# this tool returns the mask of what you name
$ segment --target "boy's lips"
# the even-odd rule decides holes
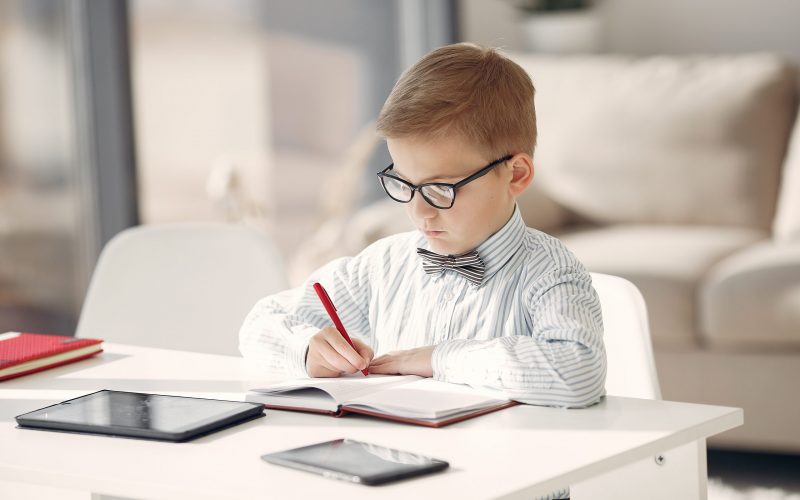
[[[439,230],[423,229],[422,231],[425,236],[428,237],[435,237],[440,235],[441,234],[445,232],[441,230]]]

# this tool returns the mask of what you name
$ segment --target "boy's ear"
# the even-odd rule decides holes
[[[515,197],[519,196],[529,185],[532,181],[534,176],[534,167],[531,156],[522,152],[509,159],[507,164],[511,169],[512,176],[509,183],[510,194]]]

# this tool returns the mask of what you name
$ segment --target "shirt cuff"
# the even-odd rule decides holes
[[[320,328],[312,325],[302,325],[291,328],[292,332],[288,346],[288,374],[294,377],[308,377],[306,366],[306,355],[310,338],[321,330]]]
[[[474,341],[462,339],[445,340],[437,345],[436,345],[432,353],[432,357],[431,361],[433,378],[437,380],[454,383],[466,383],[468,368],[466,361],[466,357]]]

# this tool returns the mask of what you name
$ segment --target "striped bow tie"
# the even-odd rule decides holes
[[[450,255],[444,256],[418,247],[417,252],[422,258],[424,271],[428,274],[437,274],[442,272],[447,269],[451,269],[467,278],[473,285],[480,286],[484,275],[485,265],[479,256],[477,252],[473,251],[468,253],[456,256]]]

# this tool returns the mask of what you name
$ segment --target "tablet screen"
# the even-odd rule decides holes
[[[368,484],[378,484],[389,481],[444,469],[448,467],[448,462],[413,453],[348,439],[335,440],[262,456],[265,461],[301,469],[340,479]]]
[[[84,430],[89,432],[104,429],[137,430],[168,434],[182,433],[234,417],[244,412],[253,413],[254,407],[251,403],[129,392],[103,390],[28,413],[16,418],[21,425],[33,426],[46,423],[49,428],[62,428],[66,430]]]

